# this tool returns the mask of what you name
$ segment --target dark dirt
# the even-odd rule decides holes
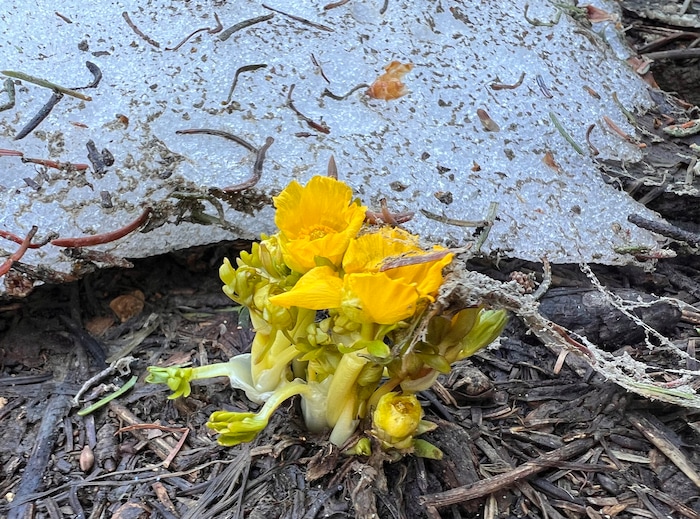
[[[700,518],[700,410],[651,401],[624,390],[590,369],[574,370],[513,318],[501,343],[463,362],[422,397],[427,416],[440,426],[426,437],[446,453],[442,461],[428,461],[409,456],[393,464],[378,454],[368,459],[344,457],[322,437],[306,434],[294,401],[278,410],[268,428],[251,444],[228,449],[217,445],[205,423],[212,411],[256,409],[241,392],[230,389],[223,379],[196,384],[189,399],[167,400],[166,388],[144,384],[146,366],[168,362],[203,364],[225,360],[248,349],[252,335],[231,301],[222,293],[216,271],[224,256],[234,257],[245,244],[229,243],[136,261],[133,268],[99,271],[71,284],[41,286],[26,298],[0,304],[0,517],[18,518],[264,518],[367,517],[396,518],[450,517],[647,518],[677,517]],[[657,260],[656,269],[596,267],[595,272],[606,288],[627,300],[645,299],[652,303],[638,314],[691,356],[696,356],[700,271],[696,250],[671,242],[679,257]],[[553,266],[552,287],[542,300],[542,311],[554,321],[584,335],[617,356],[628,355],[659,367],[660,376],[672,386],[674,379],[663,368],[699,369],[691,357],[683,367],[647,342],[642,331],[608,304],[575,265]],[[659,190],[655,178],[631,180],[629,171],[607,164],[608,177],[683,228],[697,233],[696,197]],[[503,281],[518,271],[541,279],[542,266],[516,261],[478,261],[471,267]],[[672,174],[683,175],[689,161],[677,155],[694,137],[649,145],[647,176],[662,153],[676,161]],[[76,407],[71,401],[86,380],[103,369],[107,361],[133,355],[129,373],[111,373],[91,386]],[[136,386],[105,407],[84,417],[77,414],[80,408],[125,384],[134,374]],[[672,66],[698,69],[697,61],[674,61]],[[672,77],[665,77],[667,89],[685,91]],[[684,48],[689,40],[672,40],[669,48]],[[134,312],[121,323],[110,303],[120,312]],[[629,32],[640,43],[642,27]],[[689,305],[682,307],[658,296],[673,298]],[[686,116],[698,118],[698,108],[690,108]],[[697,375],[690,384],[700,389]]]

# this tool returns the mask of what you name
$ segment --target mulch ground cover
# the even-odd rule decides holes
[[[213,518],[218,517],[416,517],[699,517],[700,411],[648,400],[623,390],[591,369],[582,374],[563,363],[514,319],[501,343],[461,363],[432,390],[421,393],[427,416],[440,426],[426,437],[446,454],[440,462],[410,456],[393,463],[380,454],[369,458],[345,457],[322,436],[308,435],[294,401],[275,414],[272,423],[252,444],[231,448],[220,447],[205,423],[212,411],[255,409],[242,393],[229,388],[224,378],[196,385],[188,399],[168,400],[166,388],[143,383],[147,365],[187,361],[199,364],[223,361],[246,350],[253,334],[239,319],[238,308],[221,292],[215,269],[224,255],[234,256],[239,248],[230,244],[137,261],[133,269],[97,272],[73,284],[41,287],[25,299],[1,305],[3,371],[0,380],[0,450],[2,514],[11,517]],[[606,305],[579,307],[578,325],[616,354],[625,353],[660,366],[664,356],[645,345],[635,326]],[[667,293],[690,300],[693,296],[673,289],[673,272],[691,267],[667,261],[665,275],[636,268],[597,268],[598,276],[610,290]],[[594,290],[575,266],[554,266],[552,287],[541,305],[552,318],[575,328],[571,307]],[[655,324],[693,353],[696,317],[662,305],[651,314],[663,316]],[[77,411],[134,376],[139,377],[133,388],[101,409],[82,417]],[[109,372],[90,386],[77,407],[72,400],[84,383],[114,359],[128,356],[129,373]],[[495,270],[487,263],[473,267],[503,280],[513,271],[533,273],[537,266],[511,260]],[[127,320],[120,323],[114,308]]]

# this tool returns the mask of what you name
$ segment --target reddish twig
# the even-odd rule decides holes
[[[526,74],[523,71],[516,83],[512,84],[507,84],[493,82],[490,86],[493,90],[514,89],[518,88],[522,84]]]
[[[23,240],[20,246],[17,251],[10,256],[0,267],[0,276],[7,274],[14,263],[14,262],[19,261],[30,246],[32,239],[38,230],[38,226],[32,226],[31,229]]]
[[[216,21],[217,25],[212,28],[205,27],[197,29],[192,32],[188,35],[178,44],[174,47],[169,48],[165,48],[166,51],[173,51],[178,50],[182,46],[190,39],[195,35],[201,32],[206,31],[210,34],[215,34],[220,32],[223,30],[223,26],[217,14],[214,12],[214,17]]]
[[[60,162],[46,159],[28,158],[22,158],[22,163],[29,163],[36,164],[47,167],[62,170],[84,171],[88,169],[89,165],[80,163]]]
[[[329,84],[331,83],[329,79],[326,76],[321,66],[312,52],[310,55],[312,63],[317,67],[318,67],[320,74],[325,81]]]
[[[377,212],[366,210],[366,219],[369,223],[374,225],[379,224],[385,224],[395,226],[408,221],[412,219],[414,215],[414,212],[391,213],[388,208],[385,197],[380,200],[381,207],[381,211]]]
[[[318,123],[313,120],[299,111],[295,106],[292,100],[292,96],[295,86],[295,84],[290,85],[290,86],[287,98],[287,106],[294,111],[295,114],[302,119],[313,129],[326,134],[330,134],[330,128],[323,123]]]
[[[590,136],[592,132],[596,125],[595,124],[591,124],[588,128],[586,132],[586,141],[590,149],[592,154],[595,156],[599,155],[599,150],[592,144],[590,140]]]
[[[22,157],[23,153],[19,151],[15,150],[4,149],[0,149],[0,156],[17,156]]]
[[[126,22],[129,27],[139,36],[148,43],[157,48],[160,48],[160,44],[144,33],[138,28],[130,18],[128,12],[124,11],[122,15]]]
[[[238,192],[254,187],[261,178],[262,174],[265,157],[267,151],[274,141],[273,137],[267,137],[266,142],[257,150],[257,154],[253,169],[253,175],[248,179],[241,183],[223,188],[222,191],[227,193]]]
[[[0,237],[10,240],[20,245],[24,242],[24,238],[21,237],[11,232],[3,230],[0,230]],[[48,243],[49,240],[37,243],[29,243],[28,248],[32,249],[36,249],[41,247]]]
[[[152,211],[152,208],[146,208],[142,214],[135,220],[122,228],[106,233],[89,236],[74,238],[60,238],[52,240],[49,243],[56,246],[63,247],[79,247],[90,246],[108,243],[118,240],[134,231],[143,225],[147,220]]]
[[[615,133],[623,139],[631,143],[636,145],[640,148],[645,148],[646,144],[637,141],[618,126],[607,116],[603,116],[603,119],[613,132]]]

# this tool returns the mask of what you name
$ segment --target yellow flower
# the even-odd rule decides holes
[[[415,313],[420,301],[424,298],[432,302],[443,281],[442,269],[451,262],[453,255],[436,246],[432,252],[426,252],[420,247],[417,236],[397,228],[385,227],[376,232],[365,234],[352,241],[349,246],[343,261],[343,267],[346,273],[344,280],[342,310],[352,319],[359,322],[373,322],[381,324],[392,324],[410,317]]]
[[[287,307],[295,306],[317,310],[339,308],[351,320],[361,323],[394,324],[415,314],[421,300],[433,301],[438,289],[443,281],[442,270],[451,260],[453,255],[438,247],[432,252],[426,252],[420,248],[417,237],[405,231],[391,228],[384,228],[377,232],[365,234],[351,241],[343,260],[345,274],[342,278],[330,267],[316,267],[305,274],[289,292],[272,297],[270,301],[274,304]]]
[[[314,176],[304,188],[296,181],[291,182],[274,200],[276,208],[275,222],[280,231],[280,243],[285,263],[296,272],[305,273],[317,265],[316,258],[325,258],[338,268],[349,243],[357,234],[365,218],[366,207],[353,202],[351,188],[344,183],[329,177]]]

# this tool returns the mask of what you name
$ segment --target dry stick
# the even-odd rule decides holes
[[[595,124],[591,124],[588,128],[586,132],[586,141],[592,154],[595,156],[599,155],[599,150],[591,143],[590,138],[591,133],[595,127],[596,126]]]
[[[587,450],[595,444],[594,439],[586,438],[571,443],[527,462],[513,470],[506,473],[491,477],[481,481],[446,491],[427,495],[419,497],[419,503],[426,507],[443,507],[468,501],[482,497],[507,487],[523,479],[545,470],[560,461],[567,460]]]
[[[324,10],[328,10],[342,6],[349,2],[351,0],[339,0],[339,1],[331,3],[328,4],[323,7]]]
[[[24,163],[29,163],[36,164],[50,168],[69,171],[84,171],[88,169],[89,165],[80,163],[60,162],[55,161],[47,159],[31,158],[22,157],[21,160]]]
[[[224,103],[227,104],[231,102],[234,90],[237,84],[239,75],[243,72],[255,71],[261,68],[266,68],[268,64],[251,64],[249,65],[241,66],[236,70],[233,81],[231,86],[226,100]]]
[[[19,261],[30,246],[32,239],[38,230],[39,227],[33,226],[22,242],[18,250],[7,259],[0,267],[0,277],[8,273],[14,262]]]
[[[76,238],[60,238],[49,241],[51,244],[60,247],[77,247],[90,246],[108,243],[115,241],[127,235],[142,226],[147,220],[152,211],[152,208],[146,208],[142,214],[135,220],[129,224],[117,230],[106,233]]]
[[[689,49],[681,49],[664,51],[654,52],[643,54],[643,57],[653,60],[670,59],[682,59],[695,58],[700,57],[700,49],[696,48],[691,48]]]
[[[18,132],[14,138],[14,140],[21,140],[38,127],[41,122],[47,117],[59,101],[63,98],[64,94],[55,90],[48,101],[42,107],[36,115]]]
[[[56,425],[61,422],[70,410],[71,406],[70,397],[66,394],[57,393],[49,401],[42,417],[41,423],[31,455],[25,466],[22,478],[15,492],[14,502],[10,504],[7,519],[23,519],[32,503],[25,499],[37,491],[44,481],[44,472],[47,466],[60,430]]]
[[[648,494],[660,501],[665,503],[681,514],[691,519],[700,519],[700,514],[691,508],[677,500],[676,498],[656,489],[654,489],[640,485],[634,485],[629,488],[636,493],[640,492]]]
[[[494,90],[511,89],[516,89],[522,84],[526,74],[525,72],[522,72],[517,82],[511,85],[507,84],[499,83],[493,83],[489,86]]]
[[[665,438],[663,431],[658,429],[652,422],[642,415],[637,413],[633,413],[628,416],[629,421],[657,448],[693,482],[700,489],[700,476],[683,452]]]
[[[323,30],[329,32],[334,32],[333,28],[311,21],[307,19],[284,12],[275,8],[270,7],[262,3],[262,7],[294,20],[318,29]]]
[[[562,516],[545,500],[538,499],[538,494],[529,482],[519,481],[515,484],[521,492],[537,507],[547,516],[554,518],[561,518]],[[506,460],[481,436],[474,441],[475,445],[486,454],[491,462],[505,465],[510,471],[514,468],[512,464]]]
[[[254,187],[259,181],[262,175],[264,159],[267,151],[274,141],[273,137],[267,137],[265,144],[258,149],[255,163],[253,169],[253,175],[248,179],[241,183],[223,188],[222,191],[228,193],[239,192]]]
[[[325,88],[320,97],[324,97],[326,96],[338,101],[341,101],[346,99],[356,91],[363,88],[370,88],[370,85],[365,83],[361,83],[350,90],[345,94],[341,96],[337,95],[332,92],[327,88]]]
[[[648,219],[636,214],[632,214],[628,216],[628,221],[642,228],[675,240],[685,242],[694,247],[700,245],[700,234],[683,230],[666,222],[659,222]]]
[[[310,55],[312,63],[317,67],[318,67],[320,74],[325,81],[329,84],[331,83],[330,81],[325,74],[322,67],[321,66],[312,52]]]
[[[298,110],[293,103],[292,99],[292,95],[296,84],[291,84],[289,90],[287,98],[287,106],[294,111],[296,115],[305,121],[311,128],[326,134],[330,134],[330,129],[323,123],[318,123],[314,121],[310,118],[305,115]]]
[[[188,129],[184,130],[178,130],[174,133],[179,134],[202,134],[218,136],[235,142],[250,151],[256,153],[258,152],[258,148],[242,138],[230,133],[224,131],[212,129]]]
[[[134,23],[130,18],[128,12],[124,11],[122,15],[126,22],[133,31],[144,40],[148,43],[157,48],[159,48],[160,44],[141,31]]]
[[[170,48],[165,48],[166,51],[173,51],[177,50],[196,34],[200,32],[206,31],[210,34],[215,34],[222,31],[223,27],[217,13],[214,13],[214,17],[216,21],[217,25],[213,28],[204,27],[195,30],[188,35],[178,44],[174,47]]]
[[[16,71],[2,70],[1,73],[7,76],[25,81],[60,92],[66,95],[90,102],[92,98],[74,90],[70,89],[31,75]]]
[[[219,41],[225,41],[232,35],[236,32],[253,25],[259,23],[270,20],[274,17],[274,14],[268,14],[240,22],[230,27],[222,32],[219,36]]]
[[[149,446],[158,457],[164,461],[168,459],[171,453],[176,447],[176,443],[173,438],[165,437],[161,437],[149,438],[149,435],[138,428],[128,429],[140,440],[149,442]],[[120,420],[130,426],[141,426],[146,425],[125,407],[112,401],[108,404],[108,408],[117,415]],[[177,463],[172,463],[173,467],[178,471]]]
[[[149,430],[153,429],[172,433],[175,432],[180,432],[182,435],[175,446],[171,451],[167,458],[163,462],[163,467],[167,469],[170,465],[175,456],[179,453],[190,431],[190,429],[186,427],[169,427],[154,423],[143,423],[141,424],[136,424],[121,428],[114,434],[139,430]]]
[[[103,76],[101,71],[99,67],[95,64],[89,61],[86,61],[86,66],[90,72],[93,76],[93,80],[87,85],[80,87],[74,87],[73,90],[77,90],[88,89],[96,88],[100,83]]]

